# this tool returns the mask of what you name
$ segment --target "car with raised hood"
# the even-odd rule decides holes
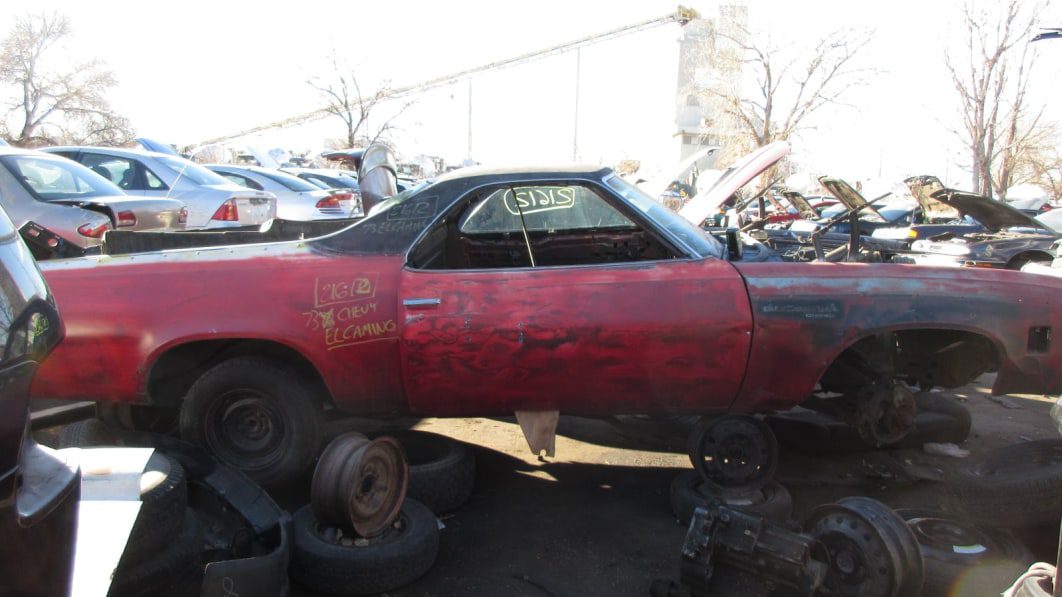
[[[914,241],[910,253],[894,256],[893,261],[897,263],[958,267],[962,266],[1019,270],[1029,262],[1050,262],[1054,256],[1052,246],[1062,235],[1048,225],[1002,202],[968,192],[945,188],[941,188],[931,193],[932,198],[979,222],[984,230],[963,233],[949,232]]]
[[[188,211],[187,228],[221,228],[258,226],[276,217],[276,197],[270,193],[255,190],[235,184],[197,164],[179,156],[143,150],[86,146],[43,147],[42,151],[69,158],[91,169],[126,191],[140,195],[177,199],[185,203]]]
[[[266,191],[276,196],[276,217],[287,220],[302,221],[349,218],[354,216],[356,204],[354,193],[338,189],[326,190],[296,176],[278,170],[256,166],[242,166],[226,164],[212,164],[205,167],[236,184],[260,191]]]
[[[603,166],[459,170],[381,202],[379,211],[333,234],[313,239],[66,260],[42,265],[71,331],[34,380],[34,397],[87,400],[179,410],[183,435],[266,484],[284,482],[303,475],[319,452],[325,411],[332,408],[364,416],[491,416],[517,413],[531,438],[552,438],[558,412],[582,415],[763,413],[803,404],[819,409],[823,403],[877,444],[895,441],[909,432],[916,407],[911,385],[955,387],[995,370],[994,393],[1062,391],[1062,345],[1050,341],[1050,329],[1062,326],[1062,311],[1054,308],[1062,283],[1050,278],[999,271],[833,263],[787,263],[741,260],[744,248],[736,234],[726,233],[721,241],[698,226],[718,206],[711,197],[728,198],[787,153],[788,145],[778,142],[754,152],[713,185],[713,193],[684,205],[680,216]],[[836,397],[808,403],[816,387]]]
[[[109,230],[154,231],[168,231],[184,229],[187,215],[184,203],[179,200],[128,195],[122,190],[90,169],[60,157],[36,151],[11,147],[0,147],[0,201],[11,219],[31,243],[43,235],[57,244],[61,242],[83,250],[98,247],[105,232]],[[31,245],[39,259],[53,247]]]

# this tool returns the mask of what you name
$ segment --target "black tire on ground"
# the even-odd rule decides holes
[[[908,523],[915,535],[925,564],[925,580],[922,593],[927,597],[957,597],[983,594],[985,587],[1002,588],[1008,586],[1027,569],[1034,560],[1033,554],[1009,532],[985,528],[957,520],[947,512],[922,509],[897,509],[897,513]]]
[[[409,482],[406,495],[428,507],[435,514],[447,513],[457,509],[468,501],[475,483],[475,461],[473,452],[469,446],[442,435],[421,431],[401,430],[380,433],[376,436],[390,436],[397,440],[404,450],[409,467]]]
[[[198,594],[203,575],[201,556],[205,548],[203,528],[196,515],[189,512],[180,528],[169,536],[166,548],[158,552],[154,556],[135,563],[120,562],[115,572],[109,593],[109,597],[153,597],[157,596],[174,597]]]
[[[774,522],[784,522],[792,515],[792,500],[788,491],[776,481],[771,481],[762,488],[741,494],[729,494],[722,496],[712,493],[710,487],[704,483],[697,471],[687,470],[676,476],[670,485],[670,499],[672,512],[682,525],[688,524],[696,508],[708,506],[713,501],[720,500],[729,507],[751,513],[758,514]]]
[[[1014,528],[1045,524],[1057,524],[1062,514],[1062,439],[1048,439],[1021,443],[993,450],[967,463],[957,473],[951,484],[959,505],[972,521],[992,527]]]
[[[104,422],[98,419],[84,419],[64,426],[58,434],[57,445],[59,449],[77,447],[90,447],[116,445],[117,437]]]
[[[915,395],[916,404],[920,412],[928,412],[946,415],[954,419],[954,425],[931,438],[922,439],[923,442],[928,441],[947,443],[962,443],[968,438],[972,425],[972,419],[969,410],[957,400],[941,393],[927,392],[920,392]],[[902,439],[900,443],[904,443]]]
[[[439,535],[436,518],[427,507],[414,500],[406,499],[393,528],[381,535],[367,541],[366,545],[358,546],[352,537],[338,542],[327,540],[326,536],[335,537],[336,529],[320,528],[309,505],[300,508],[294,515],[294,549],[291,567],[292,578],[304,588],[323,593],[345,595],[366,595],[392,590],[409,584],[427,572],[434,563],[438,553]]]
[[[295,481],[305,474],[319,453],[322,436],[322,407],[309,384],[279,363],[252,357],[237,357],[219,364],[202,375],[190,388],[180,411],[181,436],[204,447],[218,459],[242,471],[259,484],[273,486]]]
[[[170,435],[178,433],[179,409],[170,407],[162,407],[151,405],[105,402],[96,402],[97,417],[113,428]]]
[[[185,520],[188,501],[187,481],[183,467],[176,461],[156,451],[148,460],[140,484],[142,504],[132,529],[121,562],[131,565],[153,557],[167,546],[180,531]]]

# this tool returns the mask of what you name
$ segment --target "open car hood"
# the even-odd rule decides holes
[[[657,177],[641,185],[643,190],[652,197],[656,198],[663,194],[666,189],[672,182],[684,179],[699,161],[706,159],[719,150],[719,146],[709,146],[701,149],[680,162],[674,167]]]
[[[1053,235],[1057,234],[1038,221],[1001,201],[991,199],[972,193],[950,189],[942,188],[931,194],[931,198],[956,209],[960,213],[974,218],[990,231],[998,231],[1013,227],[1031,228],[1044,231]]]
[[[872,220],[887,222],[888,220],[855,189],[844,180],[820,176],[819,181],[822,186],[841,203],[851,211],[859,211],[861,219]]]
[[[794,191],[784,191],[782,195],[797,211],[803,219],[813,220],[819,217],[817,213],[807,200],[801,193]]]
[[[961,219],[962,214],[954,207],[932,197],[932,194],[945,188],[937,177],[929,175],[922,175],[908,178],[904,180],[912,194],[921,207],[926,218],[930,221]]]
[[[775,164],[789,153],[790,147],[786,141],[778,141],[759,148],[737,161],[709,188],[699,193],[679,211],[679,215],[699,227],[709,216],[713,215],[726,200],[750,181]]]

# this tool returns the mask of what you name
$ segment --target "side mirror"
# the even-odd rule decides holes
[[[740,261],[743,256],[743,244],[741,238],[741,233],[739,229],[735,228],[728,228],[726,231],[726,242],[728,258],[731,261]]]

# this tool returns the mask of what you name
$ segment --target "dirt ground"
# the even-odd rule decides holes
[[[433,569],[416,583],[391,595],[497,595],[520,596],[647,595],[652,579],[678,577],[679,548],[686,531],[670,513],[668,487],[675,474],[691,467],[680,437],[671,442],[632,440],[604,421],[562,417],[555,458],[540,460],[529,452],[518,426],[511,420],[477,419],[426,419],[415,426],[473,444],[477,461],[476,487],[469,504],[443,519],[439,557]],[[915,450],[871,451],[832,456],[811,456],[784,449],[778,479],[791,491],[798,520],[806,509],[849,495],[870,495],[895,507],[912,506],[950,509],[946,478],[960,461]],[[991,375],[953,393],[971,410],[974,431],[963,447],[976,454],[1005,444],[1059,437],[1047,413],[1054,399],[1040,396],[1010,396],[998,402],[990,398]],[[1019,534],[1040,559],[1054,562],[1058,528],[1022,529]],[[297,506],[297,493],[277,497],[286,506]],[[986,589],[985,594],[997,594],[1002,586]],[[333,432],[344,431],[344,423],[337,423]],[[295,588],[295,595],[310,595]]]

